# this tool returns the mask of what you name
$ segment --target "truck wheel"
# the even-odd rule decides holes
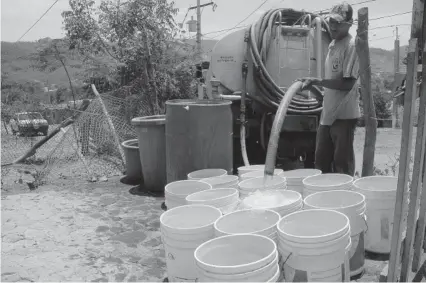
[[[43,131],[43,135],[46,136],[48,135],[48,130],[47,129]]]

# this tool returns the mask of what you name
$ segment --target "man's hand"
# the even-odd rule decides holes
[[[297,81],[302,81],[303,83],[301,89],[301,91],[307,90],[313,86],[316,85],[320,85],[320,84],[322,80],[318,78],[312,77],[307,77],[303,78],[297,79]]]

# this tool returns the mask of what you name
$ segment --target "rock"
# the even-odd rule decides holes
[[[92,176],[89,181],[92,182],[97,182],[98,180],[96,176]]]
[[[100,177],[99,181],[102,182],[107,182],[108,180],[109,179],[105,176],[101,176],[103,177]]]

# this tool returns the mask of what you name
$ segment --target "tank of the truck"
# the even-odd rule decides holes
[[[277,25],[270,38],[271,41],[268,50],[263,51],[265,58],[264,63],[269,74],[273,79],[276,84],[284,89],[288,88],[296,78],[309,76],[320,77],[317,73],[317,63],[320,62],[323,69],[330,41],[329,36],[323,31],[320,41],[316,37],[315,29],[298,28]],[[221,82],[220,93],[225,94],[230,94],[243,90],[242,64],[246,58],[248,62],[247,91],[251,95],[257,95],[260,93],[257,88],[253,79],[253,63],[250,51],[247,47],[248,43],[244,41],[248,28],[235,31],[218,41],[212,51],[210,66],[206,76],[206,85],[208,97],[211,97],[211,86],[209,82],[213,76]],[[316,49],[320,43],[322,58],[316,58]]]

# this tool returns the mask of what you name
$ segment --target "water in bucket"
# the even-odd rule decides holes
[[[270,190],[266,191],[258,191],[249,196],[242,201],[242,208],[260,208],[273,210],[279,213],[281,217],[301,209],[303,206],[303,202],[302,195],[298,192],[287,190]]]
[[[211,168],[207,169],[203,169],[195,171],[192,172],[187,175],[189,181],[190,180],[199,180],[207,178],[222,176],[227,175],[228,173],[225,169]]]

